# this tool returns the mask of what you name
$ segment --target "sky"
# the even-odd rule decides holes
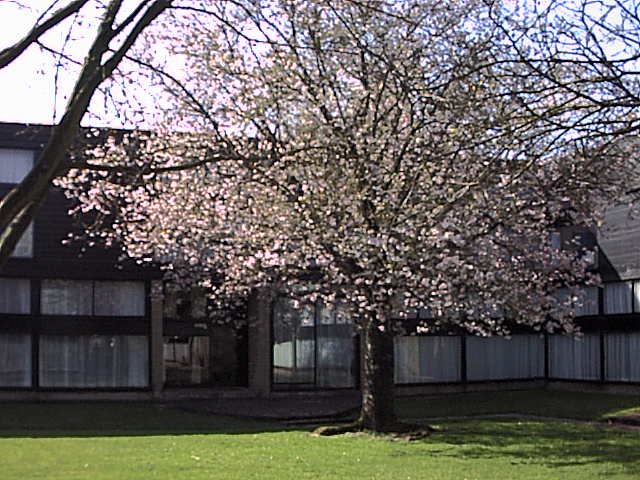
[[[63,68],[57,68],[58,60],[55,55],[44,51],[37,46],[32,46],[11,64],[0,70],[0,122],[13,122],[51,124],[58,120],[64,111],[66,100],[72,89],[78,68],[68,65]],[[42,13],[53,3],[57,9],[67,4],[69,0],[34,0],[22,1],[26,8],[19,5],[17,0],[0,0],[0,49],[10,46],[24,36]],[[92,27],[99,12],[95,7],[95,3],[91,2],[81,10],[82,18],[68,19],[41,38],[45,45],[59,49],[62,44],[66,53],[79,61],[83,59],[95,31]],[[84,125],[121,127],[124,123],[116,118],[112,111],[105,110],[105,98],[96,92],[90,110],[99,114],[99,116],[87,116],[83,121]]]
[[[32,47],[14,62],[0,71],[0,121],[35,123],[52,123],[54,110],[55,88],[55,71],[51,55],[45,55],[36,48]],[[22,37],[33,24],[39,10],[51,3],[47,0],[36,0],[29,2],[31,6],[39,9],[31,11],[19,8],[15,3],[4,0],[0,0],[0,48],[4,48],[14,43]],[[60,86],[69,88],[69,75],[64,73],[57,79]],[[47,39],[53,40],[50,34]],[[62,104],[61,98],[58,103]]]

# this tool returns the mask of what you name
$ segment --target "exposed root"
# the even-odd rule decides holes
[[[315,436],[330,436],[348,433],[366,432],[378,435],[386,435],[393,439],[405,440],[409,441],[421,439],[427,437],[433,432],[438,430],[426,425],[418,425],[399,422],[395,422],[380,430],[373,430],[365,427],[361,420],[357,420],[351,423],[340,425],[323,426],[316,429],[311,434]]]

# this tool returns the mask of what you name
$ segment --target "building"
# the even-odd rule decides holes
[[[0,399],[83,398],[165,398],[178,395],[207,396],[221,393],[270,395],[276,392],[358,389],[359,379],[359,340],[349,318],[339,311],[312,304],[296,311],[286,299],[253,298],[250,302],[248,328],[215,325],[206,319],[203,298],[196,292],[178,296],[164,291],[159,269],[118,260],[119,251],[61,244],[75,226],[68,213],[69,205],[62,193],[53,189],[0,276]],[[582,338],[518,331],[510,338],[477,338],[454,332],[396,338],[395,379],[401,393],[452,391],[486,388],[513,388],[548,385],[588,385],[603,389],[640,387],[640,220],[629,219],[625,209],[611,209],[608,222],[611,231],[594,236],[567,228],[558,240],[567,244],[579,236],[583,245],[598,246],[598,266],[605,282],[603,288],[590,288],[577,312],[584,334]],[[4,194],[29,171],[48,137],[49,127],[0,123],[0,196]]]

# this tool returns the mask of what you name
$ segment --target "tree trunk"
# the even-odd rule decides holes
[[[362,394],[362,404],[359,422],[363,429],[379,432],[391,431],[397,423],[394,408],[395,389],[394,378],[394,337],[390,328],[385,324],[383,329],[379,327],[379,323],[373,319],[367,319],[362,329],[362,359],[363,363],[361,384]]]

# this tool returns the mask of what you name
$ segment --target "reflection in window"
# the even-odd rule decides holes
[[[20,183],[32,168],[34,160],[34,152],[30,150],[0,148],[0,183],[12,183],[10,184]]]
[[[273,329],[273,383],[278,384],[295,384],[331,388],[349,388],[355,386],[355,356],[353,328],[346,311],[340,308],[336,309],[318,304],[301,304],[285,299],[280,299],[274,304]]]
[[[210,340],[208,336],[175,336],[164,338],[164,378],[165,384],[169,385],[178,386],[207,384],[211,383],[210,356]]]
[[[18,242],[15,247],[11,255],[12,257],[27,258],[33,257],[33,222],[27,228]]]
[[[296,309],[294,302],[280,298],[276,303],[274,310],[273,383],[303,383],[310,384],[314,383],[315,373],[315,336],[313,316],[313,307],[309,305],[302,305]]]

